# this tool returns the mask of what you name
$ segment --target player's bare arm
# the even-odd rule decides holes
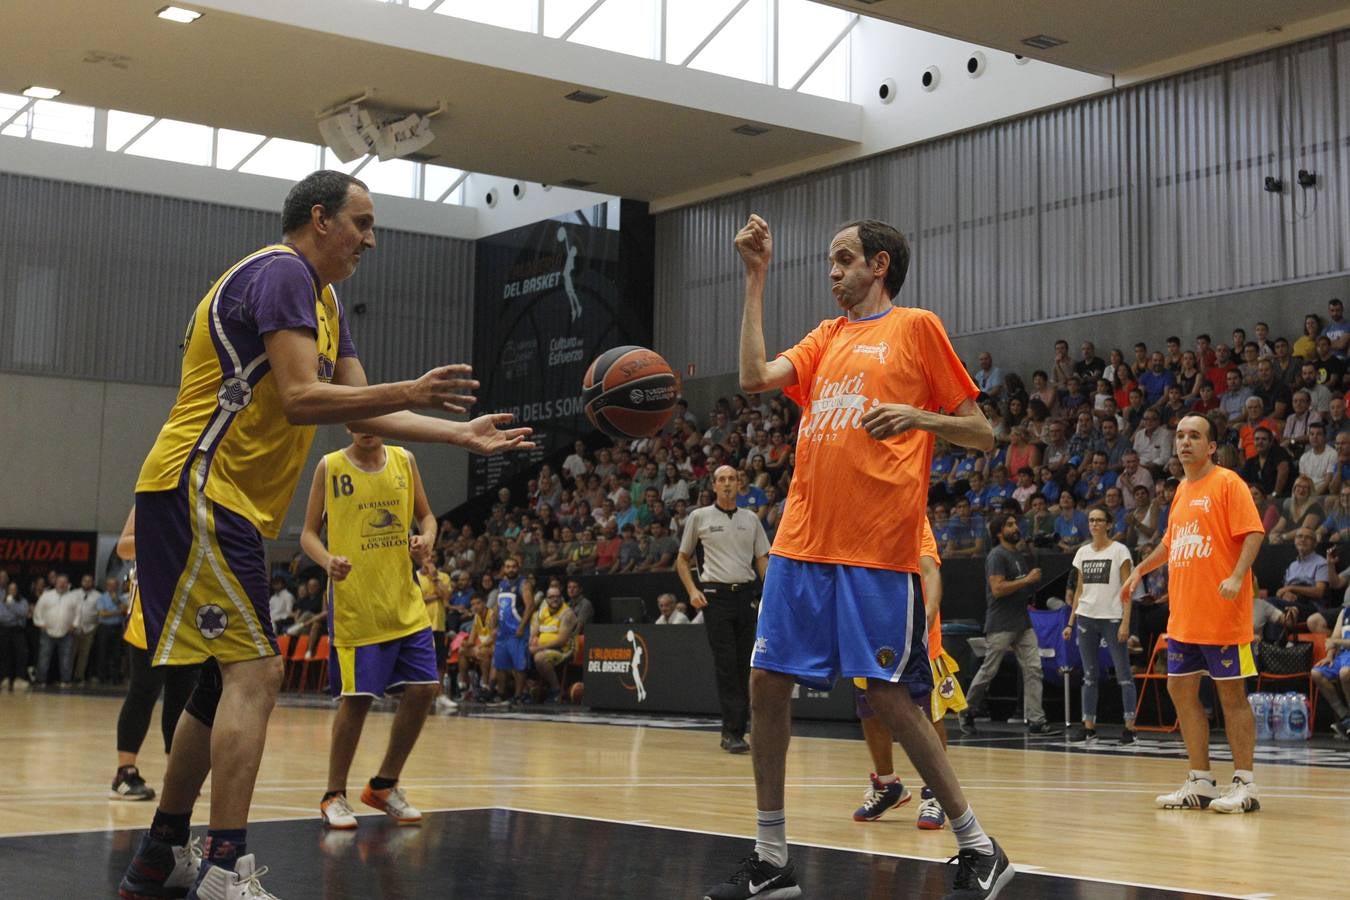
[[[314,334],[306,329],[285,329],[265,334],[263,339],[284,412],[292,425],[339,424],[409,409],[441,409],[454,413],[464,412],[473,401],[471,393],[479,384],[471,378],[471,368],[466,365],[448,365],[431,370],[416,380],[370,386],[363,378],[358,382],[336,379],[332,384],[320,381],[316,373],[318,352]],[[359,364],[354,358],[342,358],[338,367],[343,368],[342,363]]]
[[[345,579],[351,570],[351,562],[344,557],[330,554],[320,535],[324,517],[327,485],[326,461],[321,458],[316,468],[307,502],[305,517],[300,539],[301,546],[305,553],[323,568],[330,578],[339,581]]]
[[[527,439],[533,430],[527,427],[505,428],[513,419],[512,414],[492,414],[480,416],[467,422],[459,422],[415,413],[406,409],[346,423],[355,430],[378,435],[387,439],[416,442],[454,444],[481,455],[490,455],[511,450],[532,449],[535,445]],[[363,366],[357,358],[345,357],[337,362],[334,382],[354,387],[362,387],[368,384]]]
[[[755,392],[787,386],[796,382],[796,370],[785,357],[767,360],[762,322],[764,289],[768,266],[772,256],[772,237],[767,221],[753,213],[735,238],[735,245],[746,269],[744,305],[740,341],[740,385],[743,390]]]
[[[1232,572],[1219,586],[1219,593],[1226,599],[1234,599],[1238,594],[1263,543],[1265,535],[1259,531],[1245,535],[1241,552]]]
[[[408,451],[407,455],[413,479],[414,503],[414,514],[417,518],[420,532],[410,539],[410,551],[412,556],[420,562],[429,558],[436,541],[438,525],[437,519],[431,508],[425,492],[419,469],[412,453]],[[438,597],[442,591],[443,586],[439,581],[436,581]]]
[[[867,412],[862,419],[862,425],[874,439],[880,440],[915,429],[927,431],[955,445],[987,451],[994,447],[992,427],[974,400],[968,398],[951,414],[927,411],[905,404],[880,404]]]
[[[1121,591],[1122,600],[1128,602],[1145,575],[1155,570],[1165,563],[1169,552],[1168,547],[1160,541],[1154,549],[1124,580]]]

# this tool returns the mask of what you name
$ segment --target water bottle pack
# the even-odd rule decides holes
[[[1293,741],[1310,739],[1308,698],[1300,693],[1289,692],[1281,694],[1255,693],[1248,695],[1248,701],[1256,721],[1257,740]]]

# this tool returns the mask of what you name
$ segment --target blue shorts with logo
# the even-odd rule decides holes
[[[1200,644],[1180,641],[1168,637],[1168,676],[1178,676],[1205,673],[1215,680],[1225,680],[1255,676],[1257,672],[1251,644],[1223,645]]]
[[[919,574],[838,564],[808,562],[772,555],[767,567],[751,667],[793,675],[803,684],[828,690],[838,677],[867,678],[904,684],[914,698],[922,698],[933,690],[932,670],[928,659],[926,625]]]
[[[523,671],[527,669],[529,660],[528,647],[528,638],[524,636],[517,636],[513,633],[508,636],[504,636],[499,633],[496,639],[492,664],[495,669],[503,671]]]
[[[359,695],[380,697],[387,693],[398,693],[408,684],[439,684],[439,678],[432,630],[428,628],[393,640],[352,647],[330,646],[329,668],[330,692],[333,697]]]

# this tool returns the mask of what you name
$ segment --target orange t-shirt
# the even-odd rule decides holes
[[[931,558],[940,568],[941,560],[935,538],[928,520],[925,515],[923,524],[920,548],[920,556]],[[943,652],[941,632],[940,610],[928,635],[928,655],[931,661],[940,658]]]
[[[1249,573],[1237,597],[1228,601],[1219,592],[1220,583],[1230,576],[1240,554],[1245,536],[1265,531],[1247,485],[1232,471],[1215,465],[1199,480],[1183,479],[1175,494],[1162,543],[1168,547],[1169,637],[1184,642],[1215,645],[1244,644],[1252,642],[1253,588]]]
[[[925,511],[934,436],[917,429],[878,442],[861,425],[863,414],[882,403],[903,403],[928,411],[954,411],[979,392],[955,352],[938,317],[927,310],[895,307],[875,317],[852,322],[843,317],[825,321],[783,354],[795,368],[796,380],[784,393],[803,408],[796,444],[796,468],[772,552],[793,559],[918,573],[919,546]]]

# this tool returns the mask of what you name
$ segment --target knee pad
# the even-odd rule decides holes
[[[221,695],[222,685],[221,673],[214,659],[208,661],[199,670],[197,682],[185,706],[185,711],[208,728],[213,727],[215,715]]]

